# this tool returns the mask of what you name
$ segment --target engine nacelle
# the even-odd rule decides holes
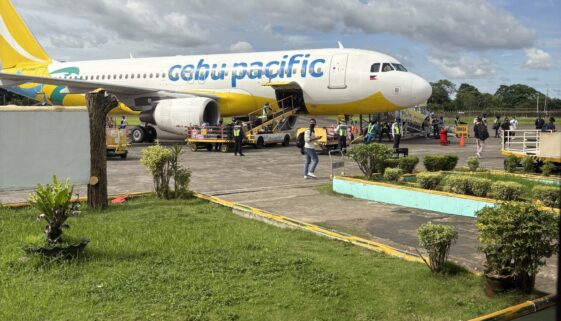
[[[168,99],[160,101],[153,110],[146,112],[142,112],[140,116],[140,121],[154,124],[164,131],[181,135],[185,134],[186,127],[191,126],[197,126],[206,123],[213,125],[218,124],[220,117],[220,111],[218,105],[215,100],[203,97],[188,98]]]

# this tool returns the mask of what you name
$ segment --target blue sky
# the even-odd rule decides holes
[[[39,2],[31,0],[12,0],[14,4],[47,51],[56,59],[68,61],[128,57],[130,52],[137,57],[170,55],[336,47],[339,40],[347,47],[367,49],[383,52],[398,58],[406,67],[430,81],[446,78],[458,84],[465,82],[475,85],[482,91],[493,93],[502,84],[525,83],[543,92],[548,88],[551,96],[561,97],[561,0],[474,0],[466,1],[388,0],[357,1],[353,0],[285,0],[281,3],[273,0],[239,0],[235,2],[228,0],[201,1],[145,0],[46,0]]]

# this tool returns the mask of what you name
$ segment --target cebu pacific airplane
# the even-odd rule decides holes
[[[0,5],[0,85],[8,90],[30,98],[56,105],[75,106],[85,105],[84,93],[101,87],[117,96],[121,104],[113,113],[139,113],[141,120],[158,126],[161,130],[173,133],[182,133],[186,126],[204,123],[216,124],[220,117],[245,115],[260,108],[266,101],[276,102],[289,96],[301,114],[320,115],[342,115],[365,114],[393,111],[411,107],[425,102],[432,93],[430,84],[422,78],[408,71],[397,59],[378,52],[344,48],[303,50],[207,55],[69,62],[59,62],[52,59],[38,43],[9,0],[1,0]],[[155,136],[154,127],[146,126],[141,134]]]

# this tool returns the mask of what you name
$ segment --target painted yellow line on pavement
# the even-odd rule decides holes
[[[556,296],[551,295],[532,300],[497,311],[490,314],[479,317],[469,320],[470,321],[506,321],[511,320],[543,310],[552,307],[556,305],[557,300]]]
[[[216,197],[200,193],[194,193],[194,196],[220,205],[252,214],[271,221],[281,223],[288,226],[305,230],[334,239],[350,243],[363,248],[383,253],[409,261],[422,263],[421,258],[404,252],[387,245],[353,235],[347,235],[343,233],[327,229],[314,224],[308,223],[281,215],[276,214],[260,209],[244,205],[229,201]]]

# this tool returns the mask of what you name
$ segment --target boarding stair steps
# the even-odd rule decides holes
[[[288,97],[278,102],[278,106],[285,107],[276,111],[272,111],[268,119],[262,116],[263,114],[263,109],[261,108],[249,114],[250,121],[256,119],[260,119],[263,121],[258,125],[253,127],[247,131],[246,136],[250,139],[264,130],[268,132],[276,132],[282,130],[288,122],[290,117],[294,115],[298,112],[299,108],[293,106],[292,101],[292,97]]]

